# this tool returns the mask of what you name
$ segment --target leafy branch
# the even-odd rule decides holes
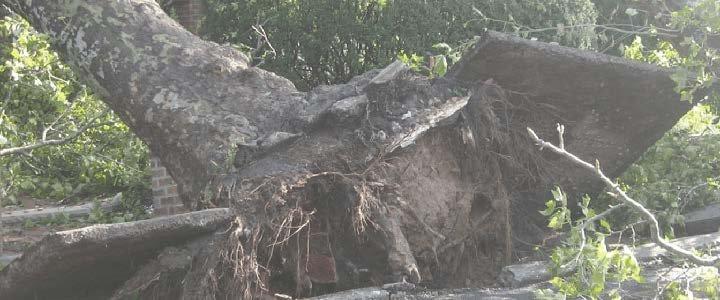
[[[78,137],[90,128],[102,125],[97,123],[96,120],[109,112],[109,109],[107,109],[93,117],[71,134],[63,138],[57,139],[47,139],[47,134],[57,122],[60,118],[56,119],[50,126],[46,127],[43,131],[41,140],[39,142],[32,144],[15,147],[0,149],[0,156],[4,156],[9,155],[26,152],[38,148],[47,146],[64,144],[73,140]]]
[[[650,224],[651,240],[659,246],[669,252],[677,255],[701,266],[713,266],[720,263],[720,257],[708,258],[698,256],[690,251],[670,243],[660,235],[659,223],[653,214],[640,203],[630,197],[621,189],[619,185],[606,176],[602,171],[598,160],[594,165],[583,160],[566,150],[562,142],[560,143],[561,147],[556,146],[539,138],[532,129],[528,127],[527,130],[533,141],[539,146],[541,150],[545,148],[549,149],[553,152],[566,158],[576,165],[593,173],[597,178],[601,179],[608,189],[612,191],[610,195],[624,204],[639,212]],[[563,140],[562,133],[562,126],[558,126],[558,130],[561,142]],[[588,221],[595,219],[591,217]],[[598,215],[604,215],[604,212]]]

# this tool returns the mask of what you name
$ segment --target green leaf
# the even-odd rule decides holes
[[[677,70],[670,75],[670,78],[676,83],[676,87],[675,89],[678,93],[679,92],[684,89],[688,86],[689,71],[685,68],[678,68]]]
[[[555,201],[553,200],[548,200],[546,203],[546,209],[539,212],[544,216],[550,216],[555,210]]]
[[[31,190],[35,188],[35,185],[30,180],[20,181],[20,187],[24,190]]]
[[[601,219],[599,222],[600,226],[605,229],[609,232],[612,231],[610,223],[606,220],[605,219]]]
[[[452,48],[449,44],[445,43],[436,43],[438,44],[435,44],[431,47],[434,49],[439,53],[446,55],[450,54],[452,52]]]
[[[554,199],[562,204],[563,208],[567,206],[567,200],[566,196],[559,187],[557,187],[551,191]]]
[[[563,211],[559,211],[558,213],[552,215],[548,224],[549,228],[557,230],[561,229],[565,222],[566,215],[566,211],[564,209]]]
[[[601,259],[605,259],[608,255],[607,249],[603,239],[601,238],[598,242],[596,246],[596,252],[595,254],[597,258]]]
[[[447,62],[446,57],[445,55],[438,55],[436,56],[435,57],[435,63],[433,67],[433,74],[434,74],[438,76],[443,76],[446,74],[448,66]]]

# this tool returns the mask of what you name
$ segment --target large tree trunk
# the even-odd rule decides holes
[[[195,259],[181,267],[163,267],[177,252],[164,251],[116,291],[115,298],[158,295],[196,299],[249,297],[278,291],[301,296],[404,279],[444,287],[488,285],[511,258],[512,237],[523,240],[543,236],[532,219],[549,185],[558,181],[580,192],[595,192],[599,186],[578,170],[564,170],[557,157],[539,155],[525,135],[525,126],[553,135],[555,123],[565,123],[571,130],[565,145],[585,158],[599,157],[611,174],[619,174],[679,118],[689,106],[678,101],[665,70],[598,54],[538,43],[488,31],[446,78],[433,80],[416,75],[400,62],[358,77],[343,85],[318,87],[307,93],[297,91],[291,82],[272,73],[248,66],[246,57],[230,47],[203,41],[179,27],[151,0],[0,1],[27,18],[38,31],[48,34],[59,53],[160,157],[181,188],[184,200],[191,209],[228,205],[236,217],[232,228],[215,233],[221,237],[204,251],[190,251]],[[72,294],[60,294],[52,285],[40,285],[25,295],[74,298]],[[17,286],[0,286],[0,295],[18,295]],[[163,284],[145,284],[160,277]]]
[[[182,188],[186,200],[196,203],[202,190],[212,175],[226,172],[228,152],[236,145],[254,147],[277,132],[300,133],[318,113],[308,106],[306,95],[297,91],[291,82],[274,74],[248,66],[246,57],[229,46],[222,46],[201,40],[181,27],[163,12],[154,1],[2,1],[28,20],[39,31],[50,36],[53,45],[66,61],[151,148],[153,152],[160,155],[164,164]]]

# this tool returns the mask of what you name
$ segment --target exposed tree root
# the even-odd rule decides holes
[[[220,264],[227,264],[234,271],[217,278],[243,278],[231,281],[243,286],[237,297],[277,292],[297,296],[309,296],[346,288],[405,280],[416,283],[448,280],[451,286],[476,285],[492,281],[502,265],[508,262],[512,251],[510,194],[506,186],[521,188],[537,184],[543,159],[532,151],[521,131],[510,124],[510,114],[519,119],[533,115],[519,110],[504,91],[489,81],[473,90],[464,113],[446,116],[456,118],[445,127],[429,130],[415,147],[393,153],[381,151],[363,165],[329,167],[317,172],[258,180],[236,185],[245,191],[232,194],[243,195],[244,201],[233,200],[236,209],[253,209],[245,205],[259,200],[265,203],[262,210],[254,214],[260,221],[249,236],[246,229],[235,229],[227,246],[229,255]],[[444,189],[457,196],[436,198],[409,190],[402,186],[416,180],[425,180],[426,187]],[[372,145],[377,137],[379,119],[367,116],[366,131],[358,136],[363,144]],[[434,148],[449,155],[436,163],[427,157],[413,157]],[[393,109],[391,104],[377,103],[367,109]],[[449,149],[438,148],[436,143],[444,143]],[[427,168],[431,174],[416,173]],[[385,99],[383,93],[371,96]],[[511,173],[516,175],[511,179],[504,176]],[[384,81],[377,84],[398,84]],[[452,180],[454,187],[445,185]],[[438,211],[444,219],[437,218]]]
[[[478,286],[492,282],[502,266],[507,263],[511,253],[510,194],[507,189],[537,184],[542,161],[508,120],[510,114],[517,118],[526,118],[532,114],[522,115],[502,89],[489,82],[481,84],[458,107],[466,106],[460,114],[453,108],[440,110],[423,118],[432,125],[416,127],[407,131],[393,142],[382,144],[378,133],[389,128],[374,111],[397,109],[396,104],[382,102],[402,94],[417,93],[405,89],[420,89],[422,93],[430,93],[428,86],[417,86],[410,81],[380,81],[375,84],[390,90],[390,94],[376,92],[370,99],[385,99],[367,105],[368,113],[355,140],[360,146],[379,149],[363,163],[325,164],[310,170],[283,173],[277,176],[238,180],[231,175],[217,179],[206,203],[229,204],[239,217],[230,228],[221,228],[201,250],[188,246],[180,250],[167,249],[116,292],[116,300],[136,294],[153,298],[180,297],[184,299],[249,299],[278,294],[297,296],[311,296],[340,290],[400,281],[441,286]],[[194,258],[169,266],[163,262],[189,255]],[[399,147],[410,141],[416,142],[414,147]]]
[[[533,151],[520,125],[534,120],[534,110],[528,110],[525,95],[505,91],[490,81],[479,83],[469,91],[469,96],[438,100],[433,87],[424,79],[411,74],[402,65],[393,64],[368,83],[367,97],[350,97],[343,106],[333,107],[329,120],[359,125],[355,132],[338,140],[327,139],[347,130],[338,128],[299,140],[289,147],[303,152],[319,146],[302,144],[318,139],[333,143],[309,163],[305,158],[313,155],[300,153],[300,164],[285,156],[269,156],[245,165],[241,174],[217,176],[205,192],[205,205],[229,205],[239,217],[230,229],[224,228],[215,234],[211,246],[194,253],[192,262],[169,267],[161,263],[174,255],[170,248],[127,283],[117,294],[118,299],[136,292],[146,295],[179,295],[184,299],[248,299],[280,293],[295,296],[311,296],[340,290],[400,281],[449,287],[489,285],[512,254],[511,198],[513,193],[541,185],[547,169],[543,158]],[[276,174],[252,177],[254,170],[276,169]],[[341,155],[365,158],[359,161],[345,160]]]
[[[373,216],[378,227],[379,234],[382,238],[388,258],[387,259],[390,270],[396,281],[408,281],[412,283],[419,283],[421,278],[414,255],[402,230],[398,223],[401,218],[400,213],[396,208],[382,205],[377,207],[373,212]]]
[[[169,247],[165,249],[154,259],[141,268],[131,279],[127,281],[118,289],[115,292],[111,299],[115,300],[128,299],[162,299],[179,298],[182,291],[182,281],[192,262],[192,258],[200,251],[201,247],[207,243],[208,238],[202,238],[197,241],[193,242],[186,246],[178,248],[176,247]]]

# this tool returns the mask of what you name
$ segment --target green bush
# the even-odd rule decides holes
[[[718,174],[720,167],[720,128],[715,122],[717,118],[710,105],[699,105],[681,119],[679,123],[654,145],[634,164],[619,179],[628,188],[628,194],[654,212],[668,235],[672,235],[671,225],[684,222],[681,214],[720,200],[720,178]],[[629,221],[635,218],[624,215]],[[605,201],[613,201],[605,197]]]
[[[670,236],[674,234],[671,225],[683,223],[682,213],[720,200],[720,178],[718,174],[720,159],[720,128],[718,124],[718,113],[720,106],[720,97],[715,93],[710,93],[706,96],[695,92],[709,87],[715,76],[702,60],[716,61],[717,51],[699,51],[705,53],[700,55],[697,48],[707,36],[696,35],[679,44],[661,38],[648,36],[636,36],[622,49],[622,54],[627,58],[655,64],[664,67],[673,68],[674,72],[671,76],[677,83],[678,98],[687,101],[698,101],[693,109],[686,115],[621,176],[620,181],[628,190],[629,195],[649,208],[658,218],[666,234]],[[688,8],[672,14],[672,24],[683,24],[690,21],[705,24],[704,28],[710,35],[720,30],[717,20],[717,1],[705,0],[692,11]],[[635,216],[625,214],[619,217],[624,218],[626,222],[634,222]],[[608,197],[604,197],[602,202],[612,201]],[[703,76],[690,76],[694,73]],[[685,29],[679,25],[677,29]]]
[[[208,0],[208,11],[203,30],[205,36],[218,42],[235,44],[253,54],[255,63],[263,62],[263,67],[291,79],[301,90],[319,85],[345,82],[354,76],[374,68],[383,67],[394,60],[400,52],[423,55],[432,50],[433,45],[443,42],[455,45],[476,35],[485,28],[509,32],[521,32],[525,26],[536,28],[564,26],[580,24],[594,24],[596,16],[594,5],[588,0],[482,0],[407,0],[403,1],[377,0],[254,0],[245,1],[224,0]],[[582,48],[592,48],[596,37],[593,28],[579,28],[571,30],[549,31],[526,36]],[[259,36],[252,27],[258,24],[262,26],[272,47],[266,45],[257,49]]]
[[[45,36],[37,34],[27,23],[17,18],[7,18],[0,21],[0,100],[0,149],[32,144],[41,140],[43,130],[52,126],[48,133],[48,139],[60,139],[70,135],[96,116],[98,125],[90,128],[76,139],[66,144],[41,148],[14,155],[0,156],[0,204],[16,203],[18,197],[26,197],[62,199],[70,196],[111,195],[119,191],[125,191],[132,187],[149,189],[145,174],[147,174],[147,149],[113,113],[106,111],[106,105],[97,99],[88,88],[78,82],[70,69],[59,61],[57,55],[50,47]]]

